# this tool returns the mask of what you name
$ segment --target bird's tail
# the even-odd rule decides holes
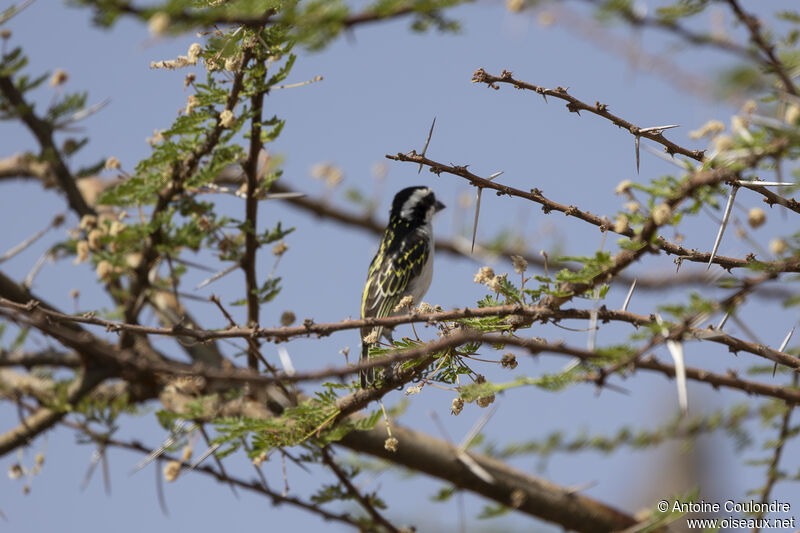
[[[365,389],[372,386],[375,380],[374,369],[375,368],[361,369],[359,373],[360,376],[361,388]],[[370,345],[362,342],[360,361],[365,361],[369,360],[369,349]]]

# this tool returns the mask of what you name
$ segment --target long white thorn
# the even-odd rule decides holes
[[[795,326],[793,326],[784,339],[779,348],[779,352],[783,352],[792,336],[795,330]],[[772,374],[774,378],[776,371],[778,362],[775,362]]]
[[[657,135],[662,133],[665,130],[680,127],[680,125],[672,124],[673,125],[656,126],[639,129],[639,133],[653,133]]]
[[[734,185],[731,189],[726,206],[721,225],[716,238],[707,267],[707,271],[712,264],[719,246],[725,229],[727,225],[737,191],[738,191],[739,185]]]
[[[797,186],[797,183],[789,182],[770,182],[766,181],[746,180],[736,180],[734,183],[738,185],[745,186]]]
[[[483,188],[479,187],[477,192],[475,213],[474,220],[472,239],[471,254],[474,250],[475,242],[479,216],[480,207],[482,192]]]
[[[238,266],[240,264],[236,263],[215,274],[202,282],[195,287],[195,291],[196,290],[200,289],[221,278],[240,267]]]
[[[635,278],[632,283],[621,308],[622,311],[626,311],[637,283],[638,279],[639,278]]]
[[[666,338],[666,345],[673,359],[675,367],[676,381],[679,405],[682,415],[688,414],[688,397],[686,377],[686,373],[682,343]],[[669,334],[669,330],[665,327],[662,319],[660,315],[656,314],[657,323],[662,327],[662,334],[667,338]]]

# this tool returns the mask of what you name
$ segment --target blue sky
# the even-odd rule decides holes
[[[436,235],[466,234],[472,214],[458,207],[461,196],[474,190],[456,177],[416,172],[416,166],[386,161],[383,155],[421,149],[433,116],[438,123],[427,155],[443,163],[467,164],[481,177],[503,170],[499,181],[523,189],[537,187],[553,200],[612,217],[624,201],[612,192],[620,180],[645,181],[677,169],[643,150],[640,175],[636,174],[632,136],[598,117],[570,114],[562,103],[504,87],[497,92],[469,82],[479,66],[494,74],[508,68],[520,79],[547,87],[563,86],[586,103],[598,101],[639,126],[682,124],[667,136],[685,147],[706,148],[687,134],[713,117],[727,122],[739,104],[704,98],[677,86],[676,75],[663,76],[608,50],[618,39],[626,48],[668,58],[683,70],[709,80],[731,61],[717,52],[676,50],[673,40],[656,33],[617,29],[588,33],[562,18],[546,28],[534,13],[510,14],[500,2],[479,2],[450,12],[464,24],[460,35],[410,34],[406,19],[358,28],[320,53],[302,52],[287,84],[323,75],[324,82],[270,93],[265,110],[286,119],[286,128],[269,151],[284,158],[285,183],[354,211],[342,193],[351,186],[369,195],[381,193],[378,214],[384,219],[394,192],[408,185],[429,184],[448,207],[436,219]],[[170,516],[163,517],[155,497],[154,466],[129,476],[139,456],[113,450],[109,455],[113,494],[105,497],[99,474],[82,493],[78,490],[93,449],[76,443],[72,432],[60,428],[37,440],[22,457],[28,465],[45,445],[47,462],[26,496],[19,482],[6,481],[0,506],[10,530],[23,533],[62,530],[134,532],[149,528],[197,532],[257,528],[308,530],[321,524],[317,518],[285,507],[275,508],[264,498],[243,494],[238,499],[225,487],[194,473],[165,487]],[[183,87],[184,72],[150,70],[149,62],[184,55],[196,36],[153,40],[143,26],[124,19],[108,32],[91,27],[88,12],[40,0],[11,21],[12,45],[22,45],[30,58],[29,73],[62,68],[69,72],[68,90],[89,90],[91,104],[110,98],[108,107],[79,124],[92,141],[71,163],[76,166],[115,155],[129,172],[150,150],[144,139],[169,125],[189,94]],[[262,310],[262,325],[275,325],[284,310],[322,322],[357,316],[364,277],[378,240],[374,235],[313,218],[275,201],[261,204],[260,222],[297,227],[276,273],[284,279],[283,292]],[[543,470],[535,457],[515,460],[515,466],[566,486],[586,486],[583,492],[631,512],[655,501],[667,473],[706,464],[713,476],[703,490],[717,498],[740,498],[763,479],[763,469],[742,467],[743,457],[764,457],[757,446],[736,457],[731,439],[700,438],[694,455],[680,453],[680,444],[649,452],[555,456]],[[574,436],[582,431],[611,433],[626,424],[653,428],[675,414],[677,403],[674,382],[642,372],[621,383],[628,395],[581,385],[557,394],[523,388],[498,397],[499,409],[485,430],[491,440],[502,443],[542,437],[557,429]],[[507,229],[515,231],[533,252],[557,247],[569,254],[592,254],[602,244],[600,231],[559,214],[545,215],[536,205],[487,193],[483,196],[479,242]],[[29,236],[67,206],[61,197],[32,183],[13,182],[0,185],[0,253]],[[365,487],[384,490],[391,518],[424,519],[425,529],[456,529],[458,506],[429,503],[440,483],[384,473]],[[69,290],[80,288],[82,310],[110,306],[89,266],[46,265],[33,290],[65,310],[72,309]],[[426,301],[448,308],[472,305],[485,294],[471,277],[487,261],[439,256]],[[434,410],[456,443],[485,412],[472,405],[458,417],[448,415],[452,393],[429,388],[414,399],[400,422],[441,437],[430,412]],[[286,345],[297,367],[306,368],[341,364],[340,348],[358,346],[357,334],[346,331],[324,340],[298,340]],[[770,316],[757,327],[766,344],[777,345],[797,318],[796,313],[755,302],[746,316]],[[746,354],[733,361],[726,351],[696,343],[687,346],[687,364],[719,370],[757,362]],[[748,399],[740,394],[689,384],[690,410],[695,414]],[[52,231],[48,238],[2,266],[4,273],[21,280],[48,245],[65,236]],[[480,500],[467,497],[468,531],[529,527],[535,522],[517,516],[483,523],[474,520]],[[706,215],[681,228],[690,247],[710,248],[717,227]],[[34,147],[33,138],[15,123],[1,123],[2,156]],[[132,420],[122,433],[154,446],[164,437],[151,415]],[[328,161],[342,168],[346,180],[332,192],[309,176],[311,166]],[[520,358],[519,373],[532,376],[559,369],[567,361],[548,355]],[[198,293],[237,300],[245,283],[238,271]],[[530,333],[585,345],[587,334],[543,327]],[[320,478],[290,467],[290,487],[304,495]],[[225,323],[213,306],[200,304],[192,309],[203,324],[219,328]],[[641,291],[634,298],[630,310],[647,313],[664,298]],[[670,258],[647,258],[646,272],[669,275],[675,270]],[[729,233],[719,253],[743,256],[748,247]],[[597,337],[600,344],[622,341],[628,328],[603,328]],[[772,222],[753,235],[764,243],[781,228],[781,218],[769,213]],[[274,487],[283,484],[278,456],[265,468]],[[612,287],[606,305],[618,308],[628,287]],[[251,478],[244,457],[231,457],[229,469]],[[243,201],[221,197],[220,209],[243,213]],[[0,428],[17,423],[15,411],[0,409]],[[262,280],[273,266],[267,249],[259,256]],[[736,204],[744,209],[759,204],[759,199],[741,192]],[[186,276],[186,291],[208,275],[197,271]],[[389,171],[384,181],[374,179],[372,169],[380,163]],[[480,368],[492,379],[512,378],[489,366]],[[36,95],[44,105],[53,97],[48,87]],[[499,272],[512,270],[502,259],[491,263]],[[790,486],[779,485],[775,498],[788,497]],[[18,459],[13,454],[0,460],[3,469]],[[177,351],[170,341],[158,340],[160,348]],[[799,451],[796,442],[784,454],[791,459]],[[274,361],[278,354],[268,345],[264,352]],[[401,401],[398,393],[388,396],[388,405]],[[326,531],[345,530],[325,523]]]

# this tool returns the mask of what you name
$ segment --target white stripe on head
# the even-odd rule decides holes
[[[415,190],[404,203],[400,212],[400,216],[407,219],[411,217],[415,208],[417,207],[422,198],[432,193],[431,189],[426,187]]]

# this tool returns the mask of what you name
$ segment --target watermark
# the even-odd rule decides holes
[[[756,528],[765,529],[789,529],[794,530],[798,528],[798,523],[795,516],[787,516],[791,511],[791,503],[774,500],[769,502],[726,500],[722,502],[709,502],[704,500],[685,502],[677,500],[661,500],[657,505],[657,509],[663,513],[698,513],[724,515],[713,518],[686,518],[687,528],[692,529],[709,528],[732,529]],[[761,515],[761,518],[752,515]],[[768,517],[766,515],[778,515]]]

